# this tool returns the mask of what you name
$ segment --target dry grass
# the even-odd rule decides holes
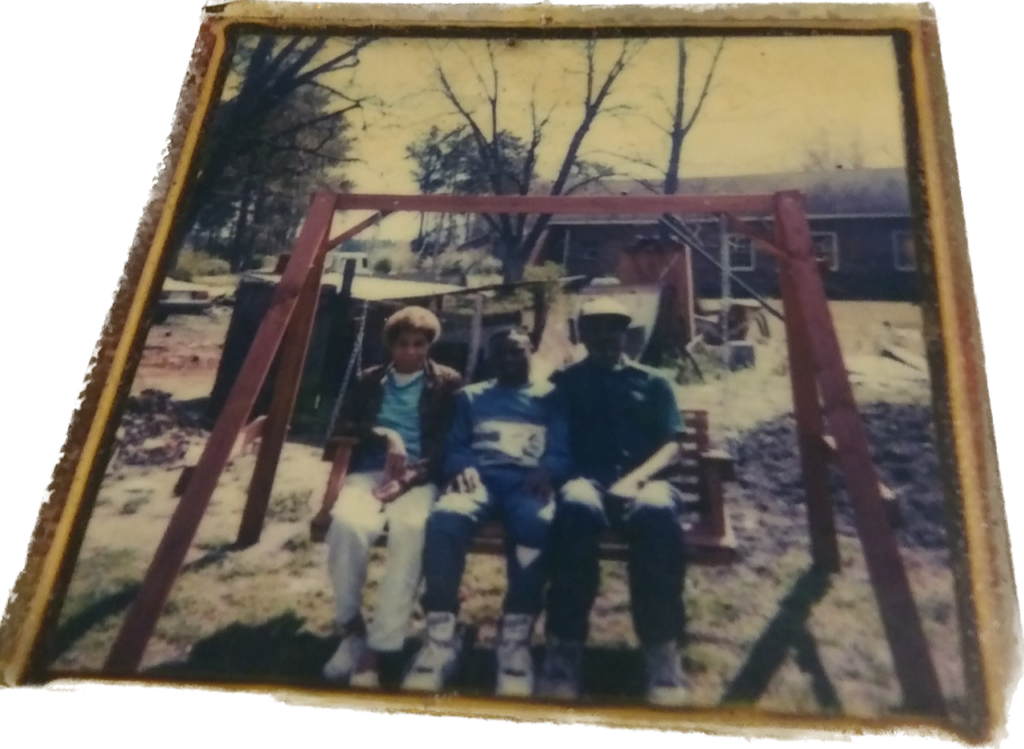
[[[742,546],[741,562],[724,568],[691,568],[685,594],[689,620],[687,662],[697,705],[754,701],[765,710],[875,716],[899,711],[899,691],[859,545],[853,536],[841,537],[844,571],[825,582],[808,573],[810,560],[798,494],[792,496],[796,514],[783,515],[755,492],[730,487],[729,512]],[[326,579],[324,547],[308,542],[307,521],[328,474],[315,448],[289,442],[285,448],[261,543],[244,551],[227,550],[236,532],[253,458],[241,458],[224,474],[142,665],[154,673],[197,674],[210,678],[252,677],[312,682],[333,646],[330,595]],[[105,477],[61,615],[52,666],[62,671],[93,671],[101,664],[176,501],[170,492],[181,465],[121,468]],[[773,323],[770,339],[758,347],[756,368],[727,376],[714,372],[706,384],[679,387],[683,406],[709,408],[717,437],[738,445],[755,426],[787,414],[791,407],[781,328]],[[865,359],[865,374],[853,377],[858,401],[909,404],[926,409],[929,399],[928,382],[903,369],[889,370],[874,360],[877,330],[884,320],[903,328],[921,328],[918,312],[908,304],[834,303],[833,310],[843,350],[850,360]],[[945,551],[906,547],[905,558],[946,696],[956,713],[964,690],[951,576]],[[602,590],[592,615],[591,645],[595,658],[624,653],[637,644],[630,620],[624,566],[607,562],[602,568]],[[463,620],[478,626],[478,652],[491,646],[504,588],[504,566],[500,559],[472,558],[463,581]],[[381,568],[377,555],[366,591],[366,611],[370,615]],[[487,684],[467,683],[467,688],[489,689]]]

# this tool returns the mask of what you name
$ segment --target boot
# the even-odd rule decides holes
[[[497,649],[497,663],[498,669],[496,691],[497,696],[514,697],[532,697],[534,686],[534,673],[530,647],[530,643],[534,620],[530,614],[506,614],[502,619],[500,627],[500,639]]]
[[[457,667],[461,643],[458,634],[455,614],[447,612],[433,612],[427,614],[427,640],[416,656],[401,686],[405,691],[440,692],[454,674]]]

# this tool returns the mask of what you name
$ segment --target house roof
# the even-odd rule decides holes
[[[885,215],[910,216],[907,175],[904,169],[837,169],[832,171],[782,173],[681,179],[678,194],[724,195],[729,194],[762,194],[788,190],[799,190],[806,196],[808,214],[812,216],[872,216]],[[591,183],[571,194],[576,195],[650,195],[652,191],[636,180],[617,178]],[[656,223],[656,217],[620,215],[604,217],[562,214],[552,217],[551,224]],[[537,192],[549,191],[550,183],[537,184]]]

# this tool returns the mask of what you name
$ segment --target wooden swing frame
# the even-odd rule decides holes
[[[755,195],[541,196],[315,194],[273,297],[226,402],[157,549],[105,663],[106,674],[135,673],[218,482],[279,349],[281,366],[262,437],[239,534],[241,547],[258,540],[295,401],[314,320],[326,252],[396,211],[507,214],[647,215],[719,214],[779,263],[790,373],[813,561],[818,568],[838,573],[840,565],[834,510],[828,488],[828,463],[834,460],[845,479],[856,527],[907,710],[942,717],[947,709],[894,532],[887,519],[885,504],[861,416],[856,406],[812,246],[803,195],[794,191]],[[332,239],[329,235],[336,211],[371,210],[375,213]],[[770,236],[744,223],[738,216],[773,216],[774,234]]]

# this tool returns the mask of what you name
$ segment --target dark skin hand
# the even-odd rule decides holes
[[[490,359],[494,367],[496,379],[499,385],[506,387],[522,387],[529,382],[530,375],[532,346],[528,336],[520,331],[511,331],[506,334],[494,336],[490,345]],[[529,474],[524,485],[528,494],[546,502],[553,499],[554,492],[553,483],[549,474],[544,468],[538,468]],[[471,467],[465,469],[454,477],[447,487],[448,491],[470,493],[477,490],[481,483],[478,471]]]

